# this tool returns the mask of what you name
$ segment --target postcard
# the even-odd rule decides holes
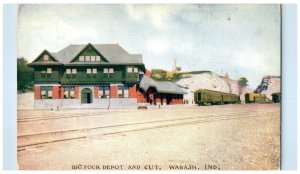
[[[280,130],[281,116],[281,6],[276,4],[107,4],[18,4],[17,21],[17,152],[18,169],[23,170],[205,170],[279,170],[281,153]]]

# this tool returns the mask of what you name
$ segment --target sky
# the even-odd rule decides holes
[[[142,54],[144,63],[147,69],[172,69],[174,58],[183,71],[195,71],[208,70],[223,76],[227,71],[230,78],[235,80],[241,77],[247,77],[250,88],[256,88],[264,75],[280,75],[280,9],[278,5],[237,5],[233,4],[221,5],[198,4],[146,5],[121,4],[117,5],[91,4],[82,5],[78,4],[68,5],[27,4],[18,6],[18,25],[17,56],[26,58],[30,63],[45,49],[51,52],[56,52],[71,44],[118,44],[131,54]]]

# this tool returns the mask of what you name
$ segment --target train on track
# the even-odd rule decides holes
[[[253,93],[246,93],[245,96],[245,103],[249,104],[252,103],[262,103],[260,104],[269,103],[273,103],[273,101],[267,98],[265,94]]]
[[[194,92],[194,100],[196,104],[201,105],[224,104],[239,104],[241,103],[240,96],[234,94],[216,91],[204,89],[200,89]],[[272,100],[268,99],[265,94],[253,93],[246,93],[245,96],[245,102],[246,104],[257,103],[261,104],[268,103],[280,103],[281,99],[281,94],[279,93],[273,93],[272,96]]]
[[[194,92],[194,100],[196,104],[201,105],[222,104],[236,104],[241,103],[240,97],[238,95],[222,92],[215,91],[203,89],[200,89]]]
[[[280,103],[281,101],[281,93],[273,93],[272,96],[272,101],[275,103]]]

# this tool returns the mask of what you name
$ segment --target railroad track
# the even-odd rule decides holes
[[[199,116],[180,118],[149,121],[110,125],[95,127],[86,128],[80,129],[64,130],[60,131],[48,132],[34,134],[22,135],[18,136],[18,151],[26,150],[26,148],[33,147],[40,147],[49,144],[53,143],[73,140],[86,138],[92,136],[101,136],[117,134],[148,130],[179,126],[193,124],[197,124],[216,121],[220,121],[236,119],[243,119],[260,117],[273,116],[277,116],[279,112],[270,111],[272,112],[257,113],[253,112],[247,115],[241,116],[237,116],[232,113],[226,113],[211,115],[213,114],[208,114]],[[243,114],[242,112],[237,114]]]
[[[111,115],[123,113],[124,112],[118,111],[120,112],[99,112],[83,114],[82,113],[78,114],[66,114],[45,116],[39,116],[31,117],[23,118],[21,117],[17,119],[17,122],[30,122],[35,121],[50,120],[59,119],[68,118],[72,118],[85,117],[96,116],[107,115],[107,114]],[[135,111],[138,112],[140,111]]]
[[[26,116],[18,117],[17,120],[18,123],[25,122],[41,121],[46,120],[51,120],[67,118],[73,118],[88,117],[92,117],[105,115],[109,114],[110,115],[118,114],[122,113],[123,115],[124,111],[114,111],[112,112],[95,112],[87,113],[83,115],[82,113],[72,114],[56,114],[48,116]],[[229,108],[226,107],[221,109],[228,110],[226,109],[231,110],[230,106]],[[211,110],[211,108],[209,109],[206,108],[202,110],[204,111]],[[245,109],[243,108],[236,108],[239,109],[242,111]],[[199,109],[197,108],[187,108],[190,109]],[[136,111],[133,112],[142,112],[138,110]]]
[[[124,110],[116,110],[100,109],[96,110],[98,111],[93,111],[79,110],[75,112],[69,112],[69,110],[67,110],[51,111],[49,114],[49,110],[42,110],[24,111],[18,111],[18,117],[21,118],[37,118],[41,117],[41,115],[57,116],[64,115],[69,115],[78,114],[83,112],[88,114],[105,113],[111,113],[120,112],[124,112]],[[131,111],[130,109],[129,111]]]

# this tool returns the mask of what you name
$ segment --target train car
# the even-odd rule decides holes
[[[196,104],[201,105],[218,104],[225,104],[236,103],[240,103],[240,97],[237,95],[232,94],[228,93],[221,92],[209,90],[204,89],[200,89],[194,92],[194,100]]]
[[[272,101],[275,103],[280,103],[281,101],[281,93],[272,93]]]
[[[246,93],[245,96],[245,102],[246,104],[255,103],[262,103],[260,104],[267,103],[272,103],[272,100],[268,99],[265,94],[253,93]]]

